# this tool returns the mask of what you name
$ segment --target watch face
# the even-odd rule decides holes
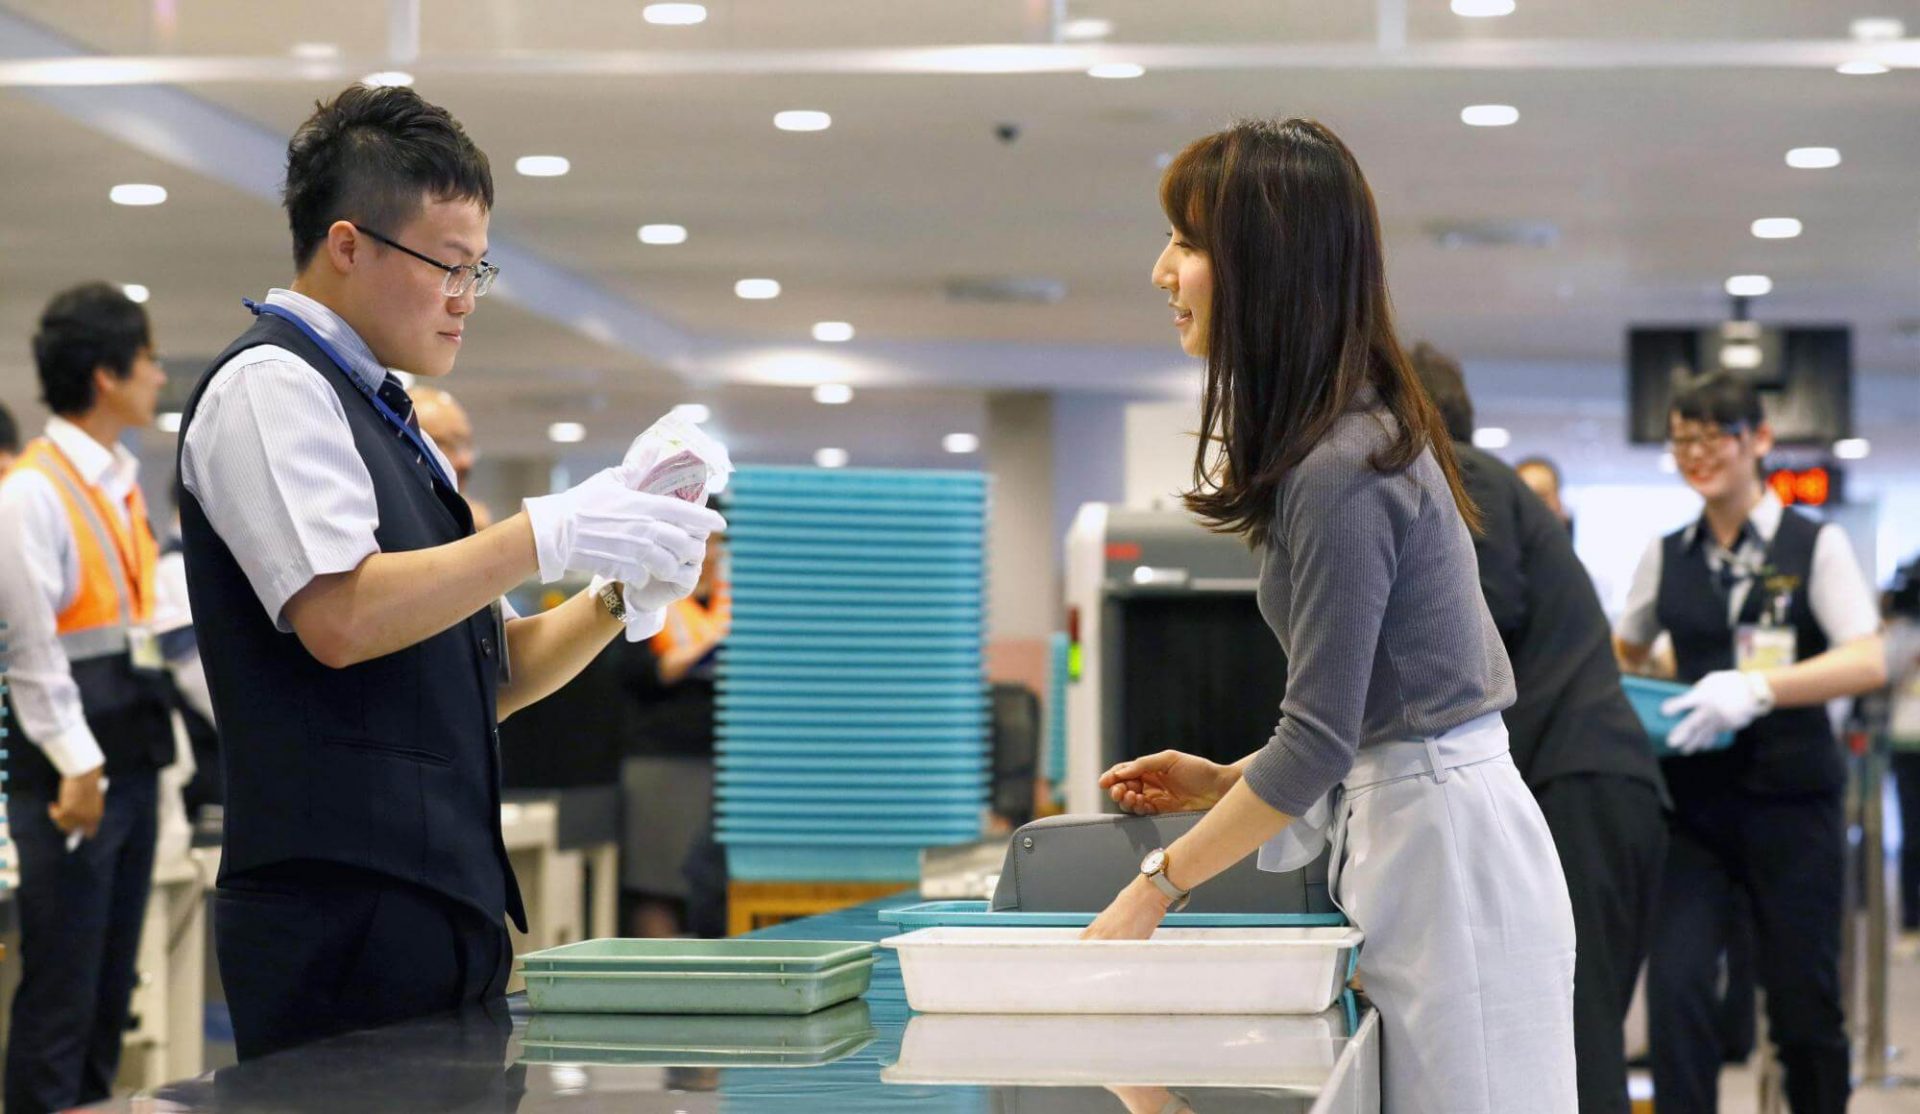
[[[1148,854],[1142,862],[1140,873],[1150,875],[1159,873],[1164,867],[1166,856],[1164,849],[1156,849]]]

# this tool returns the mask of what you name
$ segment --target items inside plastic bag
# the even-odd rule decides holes
[[[710,497],[724,491],[734,469],[724,445],[678,413],[669,412],[633,441],[621,463],[635,477],[637,489],[650,494],[672,497],[704,505]],[[651,638],[665,626],[665,607],[688,592],[700,573],[697,564],[686,569],[686,580],[654,582],[641,587],[625,586],[624,595],[628,614],[626,637],[630,643]]]

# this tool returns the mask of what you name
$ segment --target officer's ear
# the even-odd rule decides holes
[[[1756,456],[1763,459],[1771,454],[1775,446],[1775,438],[1770,423],[1763,421],[1753,432],[1753,448]]]
[[[370,245],[351,221],[337,220],[329,228],[319,251],[336,275],[344,276],[350,273]]]

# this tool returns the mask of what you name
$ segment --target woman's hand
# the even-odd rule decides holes
[[[1169,750],[1114,765],[1101,776],[1099,784],[1124,811],[1139,814],[1157,814],[1210,809],[1239,780],[1239,773],[1234,767],[1220,765],[1194,755]]]
[[[1081,940],[1147,940],[1160,925],[1170,904],[1169,898],[1143,877],[1136,877],[1093,922],[1081,935]]]

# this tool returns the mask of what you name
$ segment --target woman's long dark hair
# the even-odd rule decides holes
[[[1160,188],[1162,206],[1180,236],[1209,257],[1213,284],[1201,429],[1187,507],[1219,532],[1241,534],[1256,543],[1264,539],[1276,511],[1276,492],[1287,472],[1301,462],[1368,384],[1396,420],[1395,438],[1369,461],[1380,472],[1400,472],[1430,448],[1470,529],[1479,530],[1480,514],[1463,488],[1444,421],[1426,395],[1396,339],[1387,289],[1379,223],[1373,196],[1352,153],[1328,128],[1312,120],[1246,121],[1192,143],[1167,166]]]

